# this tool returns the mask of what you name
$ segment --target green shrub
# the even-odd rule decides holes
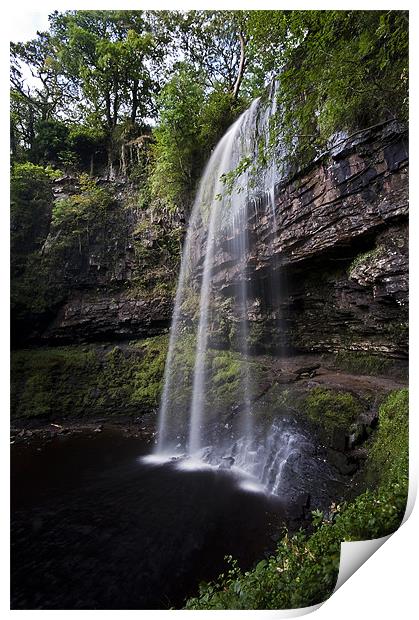
[[[111,196],[107,190],[96,185],[95,181],[90,178],[87,174],[81,174],[79,179],[80,183],[80,193],[57,201],[54,205],[52,213],[52,222],[55,228],[59,228],[68,235],[72,236],[81,234],[88,231],[90,226],[97,220],[102,218],[111,203]]]

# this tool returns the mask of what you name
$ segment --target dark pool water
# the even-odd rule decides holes
[[[34,444],[13,446],[11,461],[12,508],[11,519],[11,609],[161,609],[182,606],[186,597],[195,594],[200,581],[215,578],[226,566],[224,556],[231,553],[245,569],[275,547],[274,540],[283,524],[284,509],[279,499],[241,489],[227,471],[179,471],[172,465],[146,465],[138,458],[150,450],[140,440],[115,431],[57,438],[41,446]]]

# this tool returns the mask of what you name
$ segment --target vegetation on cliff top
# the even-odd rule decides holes
[[[366,469],[373,477],[372,487],[347,505],[332,505],[328,513],[313,512],[314,533],[310,534],[302,531],[292,535],[285,532],[278,545],[276,552],[267,559],[263,559],[251,570],[243,572],[232,558],[228,558],[228,567],[216,582],[201,585],[199,595],[186,602],[186,609],[286,609],[310,606],[322,602],[331,595],[335,586],[339,568],[341,542],[377,538],[391,533],[397,529],[403,517],[407,500],[408,482],[408,390],[393,391],[381,406],[379,412],[379,425],[367,460]]]
[[[156,207],[182,210],[190,197],[206,158],[225,129],[255,96],[266,97],[266,86],[275,76],[279,81],[277,118],[272,121],[271,134],[260,148],[261,159],[268,157],[280,134],[285,138],[291,160],[308,161],[324,149],[331,133],[349,131],[391,119],[407,120],[408,40],[408,11],[402,11],[84,11],[53,12],[50,18],[50,29],[28,42],[11,43],[11,143],[13,160],[60,167],[65,170],[103,171],[105,164],[109,175],[120,173],[141,177],[149,187],[146,194]],[[24,77],[24,65],[28,66],[37,80],[29,84]]]

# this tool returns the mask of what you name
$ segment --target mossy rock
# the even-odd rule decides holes
[[[59,418],[111,415],[137,415],[157,409],[163,385],[163,376],[169,336],[164,335],[131,343],[122,347],[113,347],[108,351],[94,345],[58,347],[13,351],[11,358],[11,408],[12,418],[41,418],[49,420]]]
[[[302,409],[307,418],[317,426],[328,441],[334,444],[338,443],[341,444],[340,438],[349,432],[352,424],[362,412],[362,406],[359,400],[351,393],[342,391],[336,391],[321,387],[315,387],[305,398],[302,404]],[[344,446],[339,445],[338,448],[343,450]]]
[[[404,388],[390,393],[380,407],[378,418],[378,428],[372,439],[364,474],[364,478],[367,485],[374,487],[378,481],[388,483],[393,479],[407,476],[408,470],[409,420],[408,414],[409,402],[408,388]]]

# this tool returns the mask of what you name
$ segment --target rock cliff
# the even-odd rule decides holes
[[[177,277],[184,224],[180,216],[164,213],[156,214],[138,204],[138,188],[126,183],[96,180],[97,187],[105,189],[110,200],[105,209],[92,202],[89,213],[84,220],[60,224],[54,221],[54,207],[69,199],[84,200],[76,179],[65,177],[54,181],[54,199],[44,206],[44,218],[49,224],[43,227],[43,239],[37,239],[37,249],[25,255],[26,266],[12,276],[12,338],[15,344],[53,344],[107,340],[122,340],[157,335],[169,329]]]
[[[255,344],[269,346],[272,341],[271,332],[277,330],[282,348],[302,352],[317,351],[362,350],[403,358],[407,353],[408,255],[408,168],[407,135],[403,127],[395,123],[388,123],[359,133],[342,141],[320,157],[307,169],[284,181],[275,188],[275,217],[266,196],[257,196],[250,202],[248,227],[250,239],[250,253],[247,274],[253,293],[253,305],[249,312]],[[228,251],[233,245],[230,239],[222,239],[216,254],[217,287],[224,296],[233,296],[239,281],[239,270]],[[277,290],[269,290],[272,281],[276,282]]]
[[[284,180],[275,190],[276,231],[266,196],[255,196],[250,205],[248,227],[251,242],[248,273],[252,293],[250,341],[254,349],[269,349],[275,329],[282,349],[303,352],[361,350],[402,358],[407,354],[407,261],[408,169],[407,136],[405,129],[396,123],[385,123],[342,140],[305,169]],[[21,307],[13,314],[14,342],[55,344],[82,341],[135,339],[164,332],[169,328],[179,264],[181,241],[185,226],[183,219],[166,213],[158,215],[138,205],[136,189],[123,184],[99,182],[112,192],[112,201],[105,214],[95,217],[86,234],[73,236],[69,243],[62,230],[51,222],[52,203],[47,207],[42,227],[42,237],[32,249],[48,300]],[[216,283],[222,303],[234,296],[238,281],[236,267],[228,251],[229,239],[220,239],[215,258]],[[73,195],[79,191],[76,180],[66,178],[55,182],[55,200]],[[275,274],[278,290],[267,290],[268,274]],[[14,288],[22,287],[22,274],[18,274]],[[219,346],[232,335],[224,334],[218,341]]]

